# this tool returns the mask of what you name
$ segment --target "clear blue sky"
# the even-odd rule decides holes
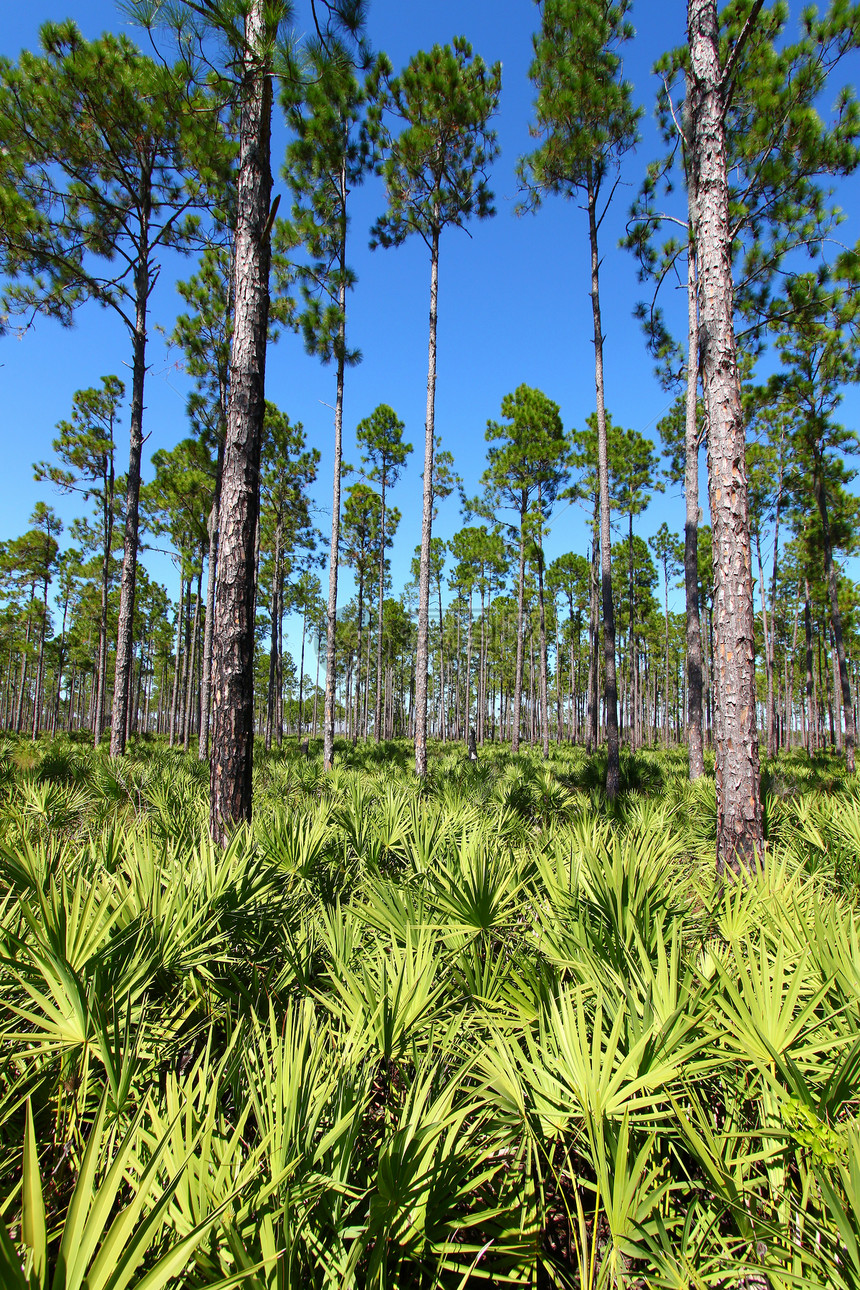
[[[447,230],[441,242],[436,426],[470,493],[476,492],[484,461],[486,420],[498,416],[501,397],[523,382],[540,388],[560,405],[565,427],[580,427],[595,405],[586,216],[573,202],[551,199],[536,216],[516,217],[515,162],[532,145],[528,133],[533,94],[527,74],[538,10],[526,0],[441,0],[432,5],[371,0],[368,31],[374,47],[387,52],[397,70],[417,50],[464,34],[487,62],[502,61],[502,97],[496,126],[502,151],[491,176],[498,214],[463,231]],[[355,196],[350,260],[360,279],[350,302],[350,339],[363,353],[363,363],[347,373],[344,456],[357,465],[353,427],[380,402],[391,404],[404,421],[415,451],[392,499],[403,515],[391,564],[395,595],[405,582],[420,529],[423,426],[426,392],[429,254],[418,238],[398,249],[368,251],[368,228],[384,204],[381,184],[374,178]],[[115,372],[130,385],[130,346],[125,330],[112,313],[87,306],[70,331],[41,319],[20,340],[10,335],[0,343],[0,412],[3,448],[0,488],[0,539],[23,533],[36,500],[43,497],[70,521],[77,503],[33,482],[31,463],[50,456],[55,423],[69,414],[73,392]],[[647,163],[658,147],[652,116],[656,81],[650,70],[659,53],[685,40],[684,0],[639,0],[631,14],[638,33],[625,52],[625,71],[644,110],[641,146],[625,158],[620,186],[602,231],[602,286],[607,406],[616,422],[651,435],[670,398],[656,383],[632,309],[642,295],[633,258],[616,246]],[[267,395],[304,428],[323,456],[315,495],[320,529],[330,524],[334,373],[303,353],[301,339],[285,333],[268,354]],[[161,330],[169,332],[179,301],[172,282],[194,270],[191,261],[166,261],[151,313],[145,422],[147,454],[188,434],[184,411],[189,384],[176,353],[166,351]],[[35,0],[32,6],[7,6],[0,34],[0,52],[14,59],[23,47],[36,48],[40,23],[72,16],[88,37],[119,29],[144,42],[110,0]],[[554,521],[547,554],[587,550],[585,513],[567,504]],[[664,522],[682,532],[683,498],[667,492],[638,522],[645,538]],[[849,217],[839,234],[850,245],[860,237],[856,209],[860,184],[854,179],[839,192]],[[148,552],[142,560],[175,597],[178,580],[168,560]],[[436,533],[447,538],[463,523],[453,496],[441,507]],[[286,138],[278,125],[272,150],[276,184]],[[843,407],[842,420],[855,426],[860,403],[852,390]],[[664,302],[683,328],[684,303],[677,291]],[[352,592],[347,576],[341,600]],[[856,62],[841,77],[856,75]],[[792,0],[792,22],[800,6]]]

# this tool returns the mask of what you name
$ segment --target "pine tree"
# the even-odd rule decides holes
[[[59,434],[51,446],[63,464],[57,467],[43,461],[33,465],[36,479],[50,479],[62,492],[79,492],[84,499],[95,498],[99,514],[101,547],[101,606],[98,660],[98,694],[96,699],[93,735],[95,747],[99,744],[104,726],[108,643],[107,619],[110,566],[116,510],[115,433],[119,410],[125,393],[124,383],[115,376],[102,377],[102,387],[78,391],[74,396],[71,420],[57,423]]]
[[[190,91],[181,67],[174,69],[142,56],[126,38],[108,35],[86,42],[73,23],[46,24],[41,31],[42,55],[22,54],[19,64],[0,63],[0,134],[23,161],[19,182],[38,219],[18,226],[5,245],[6,270],[17,280],[6,292],[7,306],[21,313],[48,312],[69,323],[74,307],[89,298],[113,309],[127,328],[133,344],[129,463],[126,479],[124,548],[111,734],[111,756],[123,753],[132,660],[147,331],[150,296],[159,272],[159,257],[166,247],[187,245],[197,228],[192,211],[202,203],[200,177],[224,162],[211,101],[202,93]]]
[[[763,840],[754,661],[754,624],[747,482],[745,468],[745,433],[735,339],[725,124],[726,99],[737,58],[764,0],[754,0],[746,26],[725,66],[722,62],[715,0],[688,0],[688,38],[690,57],[691,166],[697,209],[696,219],[700,363],[708,427],[709,498],[713,533],[715,650],[713,660],[717,802],[717,870],[756,871],[763,858]]]
[[[384,566],[386,542],[386,491],[395,484],[405,464],[406,458],[412,450],[412,445],[403,441],[404,424],[387,404],[380,404],[369,417],[359,422],[356,431],[357,442],[367,450],[362,463],[372,466],[366,477],[373,482],[378,482],[380,489],[380,563],[378,593],[376,690],[374,728],[376,743],[382,739],[382,687],[384,579]]]
[[[485,218],[494,212],[485,173],[497,153],[495,135],[487,124],[497,108],[501,82],[500,64],[488,69],[464,38],[456,38],[452,46],[438,46],[414,56],[400,77],[393,77],[387,60],[382,61],[372,82],[373,105],[370,118],[383,159],[381,165],[389,207],[372,228],[372,245],[397,246],[414,232],[424,240],[430,252],[431,264],[427,391],[415,699],[415,767],[419,777],[427,774],[427,682],[429,658],[429,593],[435,429],[437,298],[440,235],[447,226],[463,226],[470,217]]]
[[[860,363],[857,352],[857,329],[860,318],[860,304],[856,292],[832,282],[822,281],[822,274],[797,275],[790,283],[784,322],[777,343],[784,370],[772,380],[772,391],[790,417],[796,491],[805,486],[807,498],[817,511],[825,582],[838,665],[845,730],[844,747],[847,773],[854,773],[856,734],[842,612],[839,601],[839,572],[834,560],[831,511],[848,471],[838,457],[860,450],[857,434],[839,425],[833,418],[846,383],[860,381]],[[849,267],[855,272],[860,259],[852,255]]]
[[[534,37],[534,58],[529,74],[538,91],[533,135],[542,141],[539,148],[519,163],[519,176],[528,193],[525,209],[536,209],[546,194],[585,195],[588,216],[595,357],[595,377],[600,503],[600,535],[606,717],[608,752],[606,791],[613,800],[619,788],[619,762],[615,622],[612,593],[608,447],[605,413],[602,324],[600,306],[598,233],[615,186],[600,209],[603,182],[636,140],[639,111],[633,107],[631,85],[620,78],[622,44],[633,34],[625,17],[630,0],[542,0],[540,33]]]
[[[337,597],[341,515],[342,441],[345,367],[360,361],[360,353],[346,346],[347,292],[355,283],[355,276],[347,265],[348,200],[371,166],[372,154],[363,117],[366,97],[343,50],[336,57],[310,59],[309,74],[302,89],[286,88],[282,100],[288,123],[297,135],[287,149],[284,174],[294,197],[291,225],[276,226],[276,234],[288,229],[287,238],[304,246],[312,263],[294,266],[305,299],[300,321],[307,350],[336,365],[332,520],[327,611],[323,763],[326,770],[332,769],[337,672]]]
[[[481,510],[494,515],[500,507],[513,510],[517,514],[518,564],[517,593],[517,641],[514,695],[512,750],[515,754],[519,749],[523,675],[524,643],[523,637],[525,566],[527,547],[531,542],[535,550],[539,577],[539,596],[542,627],[543,705],[542,709],[544,752],[548,757],[548,725],[546,707],[546,649],[543,588],[543,527],[566,476],[568,463],[568,450],[558,406],[539,390],[523,385],[502,399],[501,410],[505,422],[488,421],[485,437],[491,445],[488,451],[488,467],[481,479],[487,492]]]

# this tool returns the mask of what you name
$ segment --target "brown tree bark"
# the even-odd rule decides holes
[[[255,541],[259,509],[259,470],[264,411],[265,367],[269,298],[270,235],[269,218],[271,196],[270,145],[272,85],[264,0],[250,0],[246,17],[241,84],[241,106],[234,277],[234,329],[231,349],[229,401],[220,511],[219,572],[214,628],[213,696],[210,827],[216,843],[226,844],[232,823],[251,819],[252,800]]]
[[[715,651],[713,658],[717,803],[717,870],[755,871],[762,861],[763,841],[754,662],[754,623],[745,440],[733,320],[733,297],[724,122],[724,84],[719,58],[719,32],[715,0],[688,0],[688,38],[690,51],[693,146],[691,159],[697,197],[697,244],[699,284],[699,349],[708,419],[709,495],[713,534],[715,582],[714,593]]]

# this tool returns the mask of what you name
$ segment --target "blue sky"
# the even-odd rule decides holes
[[[522,382],[538,387],[559,404],[566,428],[580,427],[595,405],[586,215],[575,203],[552,199],[534,216],[516,217],[516,161],[529,147],[532,89],[527,73],[538,9],[524,0],[438,0],[432,6],[370,0],[369,33],[373,46],[387,52],[397,70],[418,50],[463,34],[486,61],[502,61],[502,96],[496,126],[501,152],[490,177],[498,212],[493,219],[444,233],[441,241],[436,426],[470,493],[476,493],[484,461],[486,420],[498,416],[502,397]],[[403,516],[391,562],[395,595],[405,583],[420,529],[423,428],[426,388],[429,252],[418,238],[398,249],[368,251],[368,229],[383,207],[382,184],[373,178],[355,195],[349,259],[359,278],[349,306],[351,343],[360,347],[364,361],[346,375],[345,457],[358,464],[353,427],[381,401],[397,410],[416,449],[392,498]],[[10,335],[0,342],[0,424],[4,466],[0,482],[0,540],[22,533],[37,499],[49,501],[68,523],[80,505],[33,481],[32,462],[50,456],[56,422],[69,414],[73,393],[114,372],[130,386],[130,346],[125,330],[112,313],[90,306],[80,310],[72,330],[41,319],[20,339]],[[650,70],[659,53],[685,40],[684,0],[638,1],[631,14],[638,33],[625,52],[625,71],[644,110],[641,145],[623,161],[622,181],[602,231],[602,296],[607,406],[616,422],[651,436],[671,399],[655,380],[632,308],[643,295],[633,258],[617,246],[635,193],[658,144],[652,116],[656,81]],[[334,371],[305,356],[300,339],[285,333],[267,356],[267,396],[305,427],[309,441],[323,453],[315,495],[319,528],[330,525]],[[174,444],[188,433],[184,410],[189,385],[177,353],[163,344],[180,302],[172,283],[193,271],[193,262],[166,259],[151,313],[145,421],[146,453]],[[72,16],[88,37],[119,29],[144,42],[110,0],[37,0],[30,6],[7,6],[0,34],[0,52],[14,59],[23,47],[36,48],[40,23]],[[586,513],[570,503],[557,512],[548,546],[548,555],[587,550]],[[649,537],[663,521],[680,533],[683,523],[683,499],[669,490],[639,519],[639,533]],[[857,179],[839,191],[849,217],[839,232],[844,244],[857,242]],[[166,557],[149,552],[143,562],[175,597],[179,578]],[[442,504],[435,532],[447,539],[463,523],[454,497]],[[287,135],[278,122],[272,143],[276,188]],[[857,424],[858,398],[851,391],[841,415],[848,426]],[[664,302],[683,327],[684,301],[677,290]],[[352,593],[347,575],[341,600]],[[856,62],[839,81],[856,74]]]

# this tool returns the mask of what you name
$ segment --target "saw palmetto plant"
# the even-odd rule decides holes
[[[80,747],[45,743],[23,757],[13,739],[0,752],[0,1282],[16,1290],[244,1286],[259,1290],[467,1286],[694,1287],[735,1285],[860,1286],[860,954],[858,798],[847,789],[836,795],[786,766],[766,806],[768,857],[760,880],[717,887],[712,874],[713,783],[686,784],[679,759],[649,751],[623,761],[621,795],[608,807],[583,752],[559,750],[549,761],[487,748],[479,768],[445,750],[420,788],[403,755],[384,767],[363,747],[343,748],[334,773],[284,749],[255,765],[255,821],[219,850],[207,836],[205,779],[192,758],[150,744],[132,750],[119,769]]]

